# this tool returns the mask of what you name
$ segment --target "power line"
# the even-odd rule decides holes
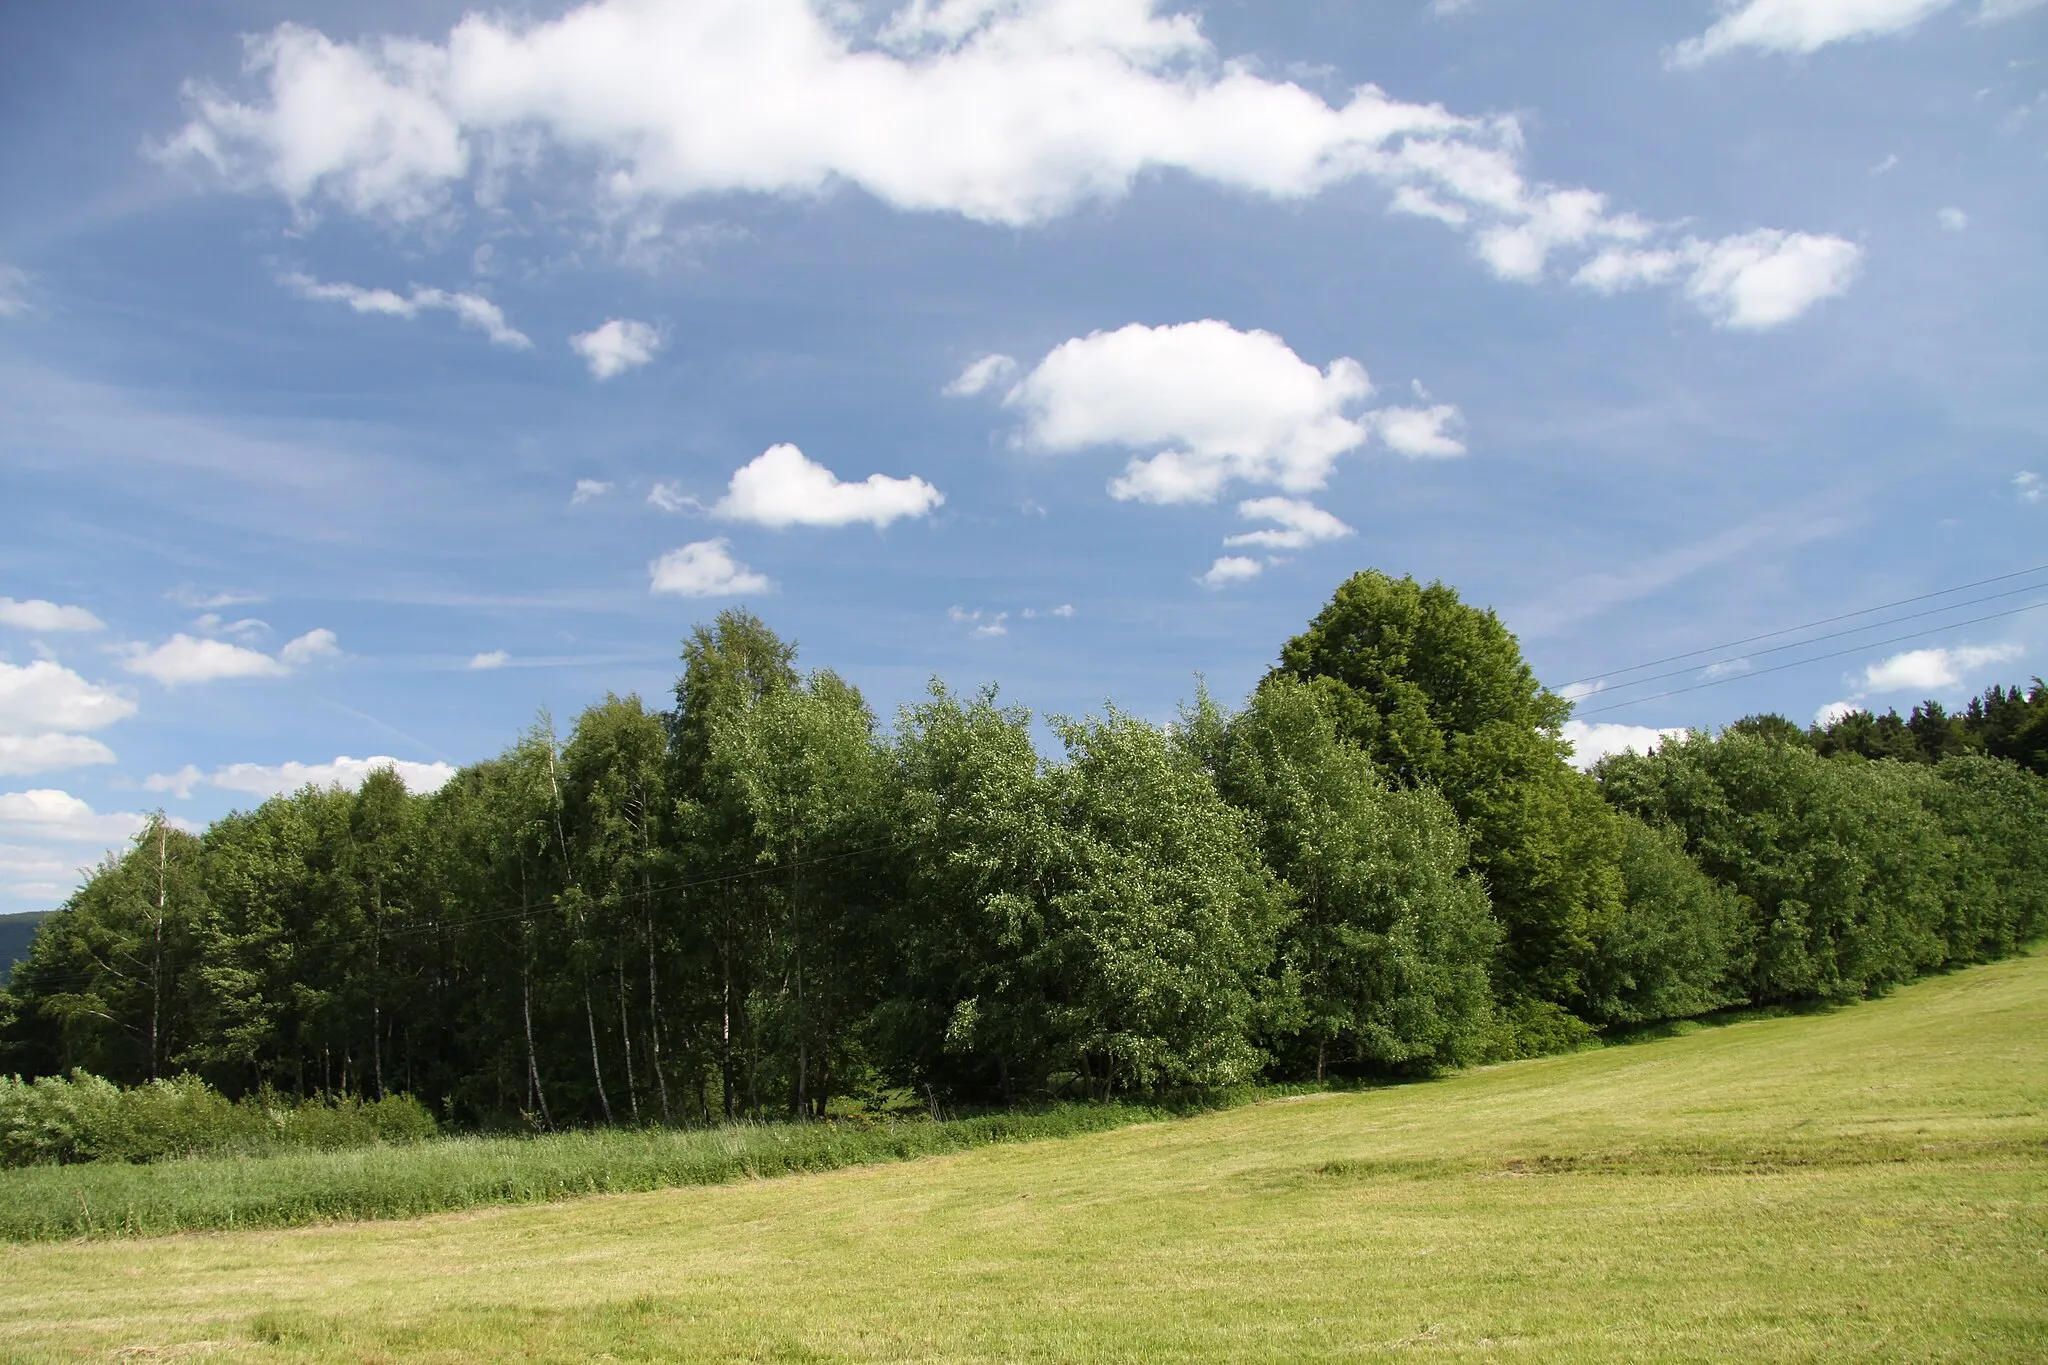
[[[1594,715],[1793,668],[1882,646],[1921,638],[1955,628],[2024,613],[2048,606],[2048,598],[2028,605],[1881,640],[1871,641],[1852,647],[1710,681],[1586,710],[1580,714]]]
[[[1851,628],[1747,653],[1743,655],[1728,656],[1701,664],[1690,664],[1682,668],[1633,680],[1615,685],[1616,689],[1629,688],[1688,674],[1702,668],[1710,668],[1723,664],[1738,662],[1748,658],[1804,648],[1810,645],[1882,628],[1904,622],[2026,593],[2040,591],[2042,584],[2030,584],[2025,586],[1962,601],[1931,609],[1899,616],[1857,627]],[[1948,625],[1930,627],[1926,633],[1931,633],[1969,622],[1955,622]],[[1857,649],[1869,648],[1888,642],[1878,641],[1859,645]],[[1701,650],[1696,653],[1706,653],[1711,651]],[[1653,665],[1641,665],[1637,667],[1648,667]]]
[[[1714,645],[1626,667],[1568,681],[1556,689],[1602,680],[1656,666],[1806,630],[1964,591],[1974,588],[2048,571],[2048,565],[2041,565],[1882,604]],[[1880,628],[1884,623],[1874,623],[1869,628]],[[1955,603],[1950,607],[1961,607],[1969,603]]]

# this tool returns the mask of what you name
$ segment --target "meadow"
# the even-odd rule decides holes
[[[1473,1070],[1431,1083],[1289,1099],[1093,1133],[830,1172],[377,1222],[273,1230],[16,1244],[0,1249],[0,1351],[21,1360],[198,1355],[228,1359],[1168,1360],[1377,1358],[1412,1353],[1492,1359],[2021,1359],[2048,1353],[2048,960],[2037,954],[1927,979],[1836,1012],[1680,1027],[1654,1041]]]

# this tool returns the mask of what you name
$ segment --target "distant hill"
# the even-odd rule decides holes
[[[52,912],[46,911],[0,914],[0,985],[4,985],[10,977],[13,966],[27,957],[38,926]]]

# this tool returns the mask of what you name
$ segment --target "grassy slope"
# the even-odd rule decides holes
[[[376,1224],[0,1249],[0,1349],[27,1358],[209,1342],[224,1356],[361,1359],[375,1356],[822,1359],[1349,1358],[1413,1351],[1494,1358],[2040,1358],[2048,1354],[2048,958],[2036,956],[1931,980],[1833,1015],[1758,1021],[1630,1047],[1506,1066],[1392,1091],[1292,1101],[1119,1131],[820,1175]]]

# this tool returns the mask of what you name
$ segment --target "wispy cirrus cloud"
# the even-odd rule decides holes
[[[386,288],[369,288],[342,282],[322,282],[298,271],[284,275],[283,282],[302,298],[315,301],[343,303],[356,313],[414,319],[424,312],[441,311],[453,314],[462,325],[483,332],[492,343],[514,349],[530,349],[533,343],[525,334],[509,324],[501,308],[480,295],[415,285],[405,295]]]

